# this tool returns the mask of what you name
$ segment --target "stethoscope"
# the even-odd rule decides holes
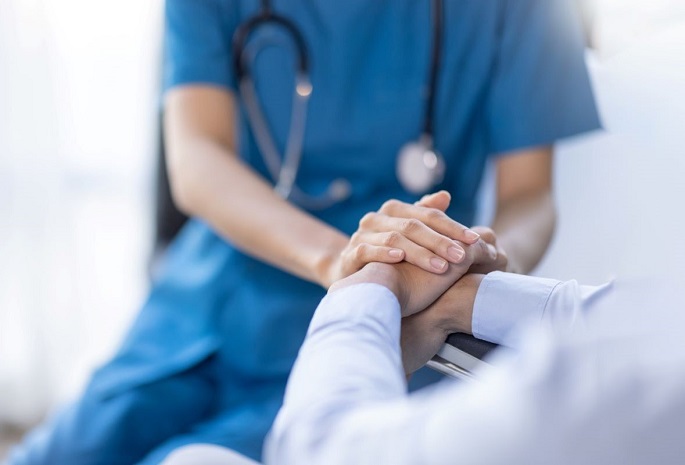
[[[309,77],[310,66],[306,44],[298,28],[289,20],[273,11],[270,0],[261,0],[259,12],[240,25],[234,33],[232,47],[235,71],[240,93],[249,123],[269,174],[275,182],[275,191],[283,198],[309,209],[325,209],[349,198],[352,192],[351,183],[342,177],[332,181],[324,193],[316,196],[305,193],[297,186],[296,181],[302,157],[308,102],[313,90]],[[262,50],[275,43],[266,38],[250,42],[250,37],[258,28],[270,24],[281,28],[291,37],[296,53],[296,72],[289,131],[284,154],[282,159],[270,130],[260,104],[250,67]],[[432,0],[432,20],[433,40],[423,128],[419,139],[405,144],[399,151],[396,166],[396,175],[399,182],[406,191],[415,194],[424,194],[442,182],[445,172],[445,160],[434,146],[434,125],[435,97],[442,45],[443,25],[442,0]]]

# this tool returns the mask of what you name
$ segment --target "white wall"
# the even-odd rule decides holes
[[[156,144],[156,117],[161,41],[161,0],[103,2],[87,0],[0,0],[0,421],[30,423],[44,414],[45,410],[80,387],[88,372],[112,350],[143,296],[146,288],[145,264],[150,244],[151,170]]]
[[[560,219],[559,229],[549,255],[537,272],[541,275],[577,279],[590,283],[600,282],[610,277],[639,275],[661,271],[683,275],[685,253],[685,101],[685,14],[671,16],[668,24],[647,33],[640,32],[640,41],[628,40],[622,48],[590,57],[591,70],[607,133],[572,142],[561,147],[556,159],[556,185]]]

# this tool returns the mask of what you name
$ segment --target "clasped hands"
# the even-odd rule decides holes
[[[440,348],[449,334],[456,332],[471,333],[471,325],[473,305],[477,291],[485,273],[496,270],[506,270],[507,256],[497,245],[495,234],[488,227],[466,228],[444,214],[451,200],[447,192],[442,191],[425,197],[414,205],[393,201],[386,202],[378,212],[366,215],[341,256],[341,265],[353,269],[356,265],[360,269],[330,286],[330,292],[358,283],[375,283],[385,286],[397,296],[403,313],[401,343],[405,373],[411,374],[426,363]]]

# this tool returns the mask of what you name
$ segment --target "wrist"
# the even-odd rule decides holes
[[[318,256],[314,261],[313,268],[313,272],[316,282],[324,288],[328,289],[337,281],[344,277],[340,270],[340,266],[341,254],[349,240],[343,236],[338,238],[330,245],[322,250]]]
[[[458,333],[472,334],[473,313],[476,296],[485,275],[479,274],[468,274],[459,280],[447,293],[448,300],[445,304],[445,310],[442,326],[447,334]]]
[[[401,274],[391,265],[373,262],[367,265],[357,272],[345,278],[336,281],[329,287],[329,293],[334,292],[353,285],[365,283],[368,284],[377,284],[385,287],[391,291],[397,298],[401,307],[405,304],[406,301],[401,284]]]

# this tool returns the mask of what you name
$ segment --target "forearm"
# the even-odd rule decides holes
[[[575,281],[561,282],[554,280],[508,273],[496,272],[486,276],[474,274],[467,275],[441,296],[437,302],[424,311],[403,320],[402,331],[403,363],[408,374],[423,366],[440,348],[449,334],[457,332],[474,334],[477,338],[517,348],[516,329],[525,324],[541,325],[564,331],[583,320],[587,302],[603,293],[608,287],[581,286]]]
[[[354,286],[355,280],[346,279],[353,285],[330,293],[320,304],[311,323],[308,334],[289,379],[283,406],[275,422],[266,447],[265,462],[269,464],[330,463],[346,463],[336,446],[342,437],[337,433],[343,425],[360,406],[403,398],[406,394],[406,386],[400,358],[399,335],[401,309],[397,299],[374,274],[367,274]],[[368,455],[365,459],[358,449],[354,463],[374,463]],[[345,445],[345,449],[352,449],[350,443]],[[367,284],[374,281],[379,284]]]
[[[425,310],[402,320],[401,344],[402,348],[403,365],[406,373],[411,374],[426,364],[440,349],[449,335],[453,333],[472,333],[472,317],[475,298],[484,276],[477,274],[470,274],[465,276],[455,284],[432,305]]]
[[[527,274],[535,268],[542,258],[552,239],[556,223],[556,211],[551,191],[542,191],[512,198],[498,206],[492,228],[497,235],[498,244],[507,254],[509,264],[507,270],[513,272]]]
[[[170,162],[170,171],[175,198],[188,214],[201,218],[214,228],[216,232],[246,253],[304,279],[324,285],[327,263],[347,244],[347,236],[280,198],[268,183],[221,144],[201,139],[188,138],[176,142],[175,147],[184,161],[176,166]]]
[[[559,398],[568,397],[568,384],[580,379],[572,376],[560,384],[551,382],[560,372],[577,373],[588,361],[569,365],[568,353],[547,347],[549,336],[531,333],[527,344],[521,357],[485,373],[479,384],[446,384],[421,396],[407,397],[398,361],[397,333],[400,310],[398,303],[387,290],[393,287],[371,273],[351,283],[374,282],[388,288],[355,286],[329,296],[320,305],[290,378],[284,403],[266,443],[264,460],[267,465],[286,465],[306,463],[347,464],[446,464],[455,462],[455,450],[463,463],[500,463],[514,457],[516,463],[549,462],[548,457],[537,461],[539,448],[521,447],[550,431],[550,418],[544,415],[531,417],[528,406],[541,401],[545,411],[553,412]],[[504,305],[495,305],[503,312],[515,312],[512,303],[527,303],[527,307],[543,309],[541,317],[562,329],[577,323],[579,314],[585,313],[606,294],[607,287],[592,288],[506,273],[496,273],[506,286],[496,291]],[[492,447],[492,437],[510,438]],[[547,351],[541,359],[540,346]],[[527,421],[527,428],[515,430]]]
[[[329,295],[319,306],[288,383],[284,404],[265,443],[264,464],[269,465],[324,464],[331,465],[421,464],[432,465],[455,463],[500,463],[517,452],[519,457],[530,449],[517,450],[507,441],[492,448],[492,437],[504,438],[530,416],[520,402],[530,391],[531,376],[539,375],[539,369],[524,377],[513,368],[503,373],[491,372],[485,384],[446,384],[420,396],[408,397],[399,360],[398,335],[400,310],[398,302],[385,288],[360,284]],[[375,280],[375,275],[367,276],[365,280]]]
[[[209,86],[198,85],[175,88],[167,93],[165,103],[165,132],[169,173],[174,200],[183,211],[204,220],[221,235],[246,253],[290,273],[326,287],[372,262],[398,263],[404,260],[432,273],[447,273],[448,263],[459,264],[466,254],[459,243],[474,244],[479,236],[443,213],[450,203],[449,193],[439,192],[430,197],[438,205],[427,207],[389,200],[376,212],[368,212],[360,221],[358,230],[350,237],[287,202],[275,194],[271,185],[236,156],[236,137],[234,133],[237,105],[232,92]]]

